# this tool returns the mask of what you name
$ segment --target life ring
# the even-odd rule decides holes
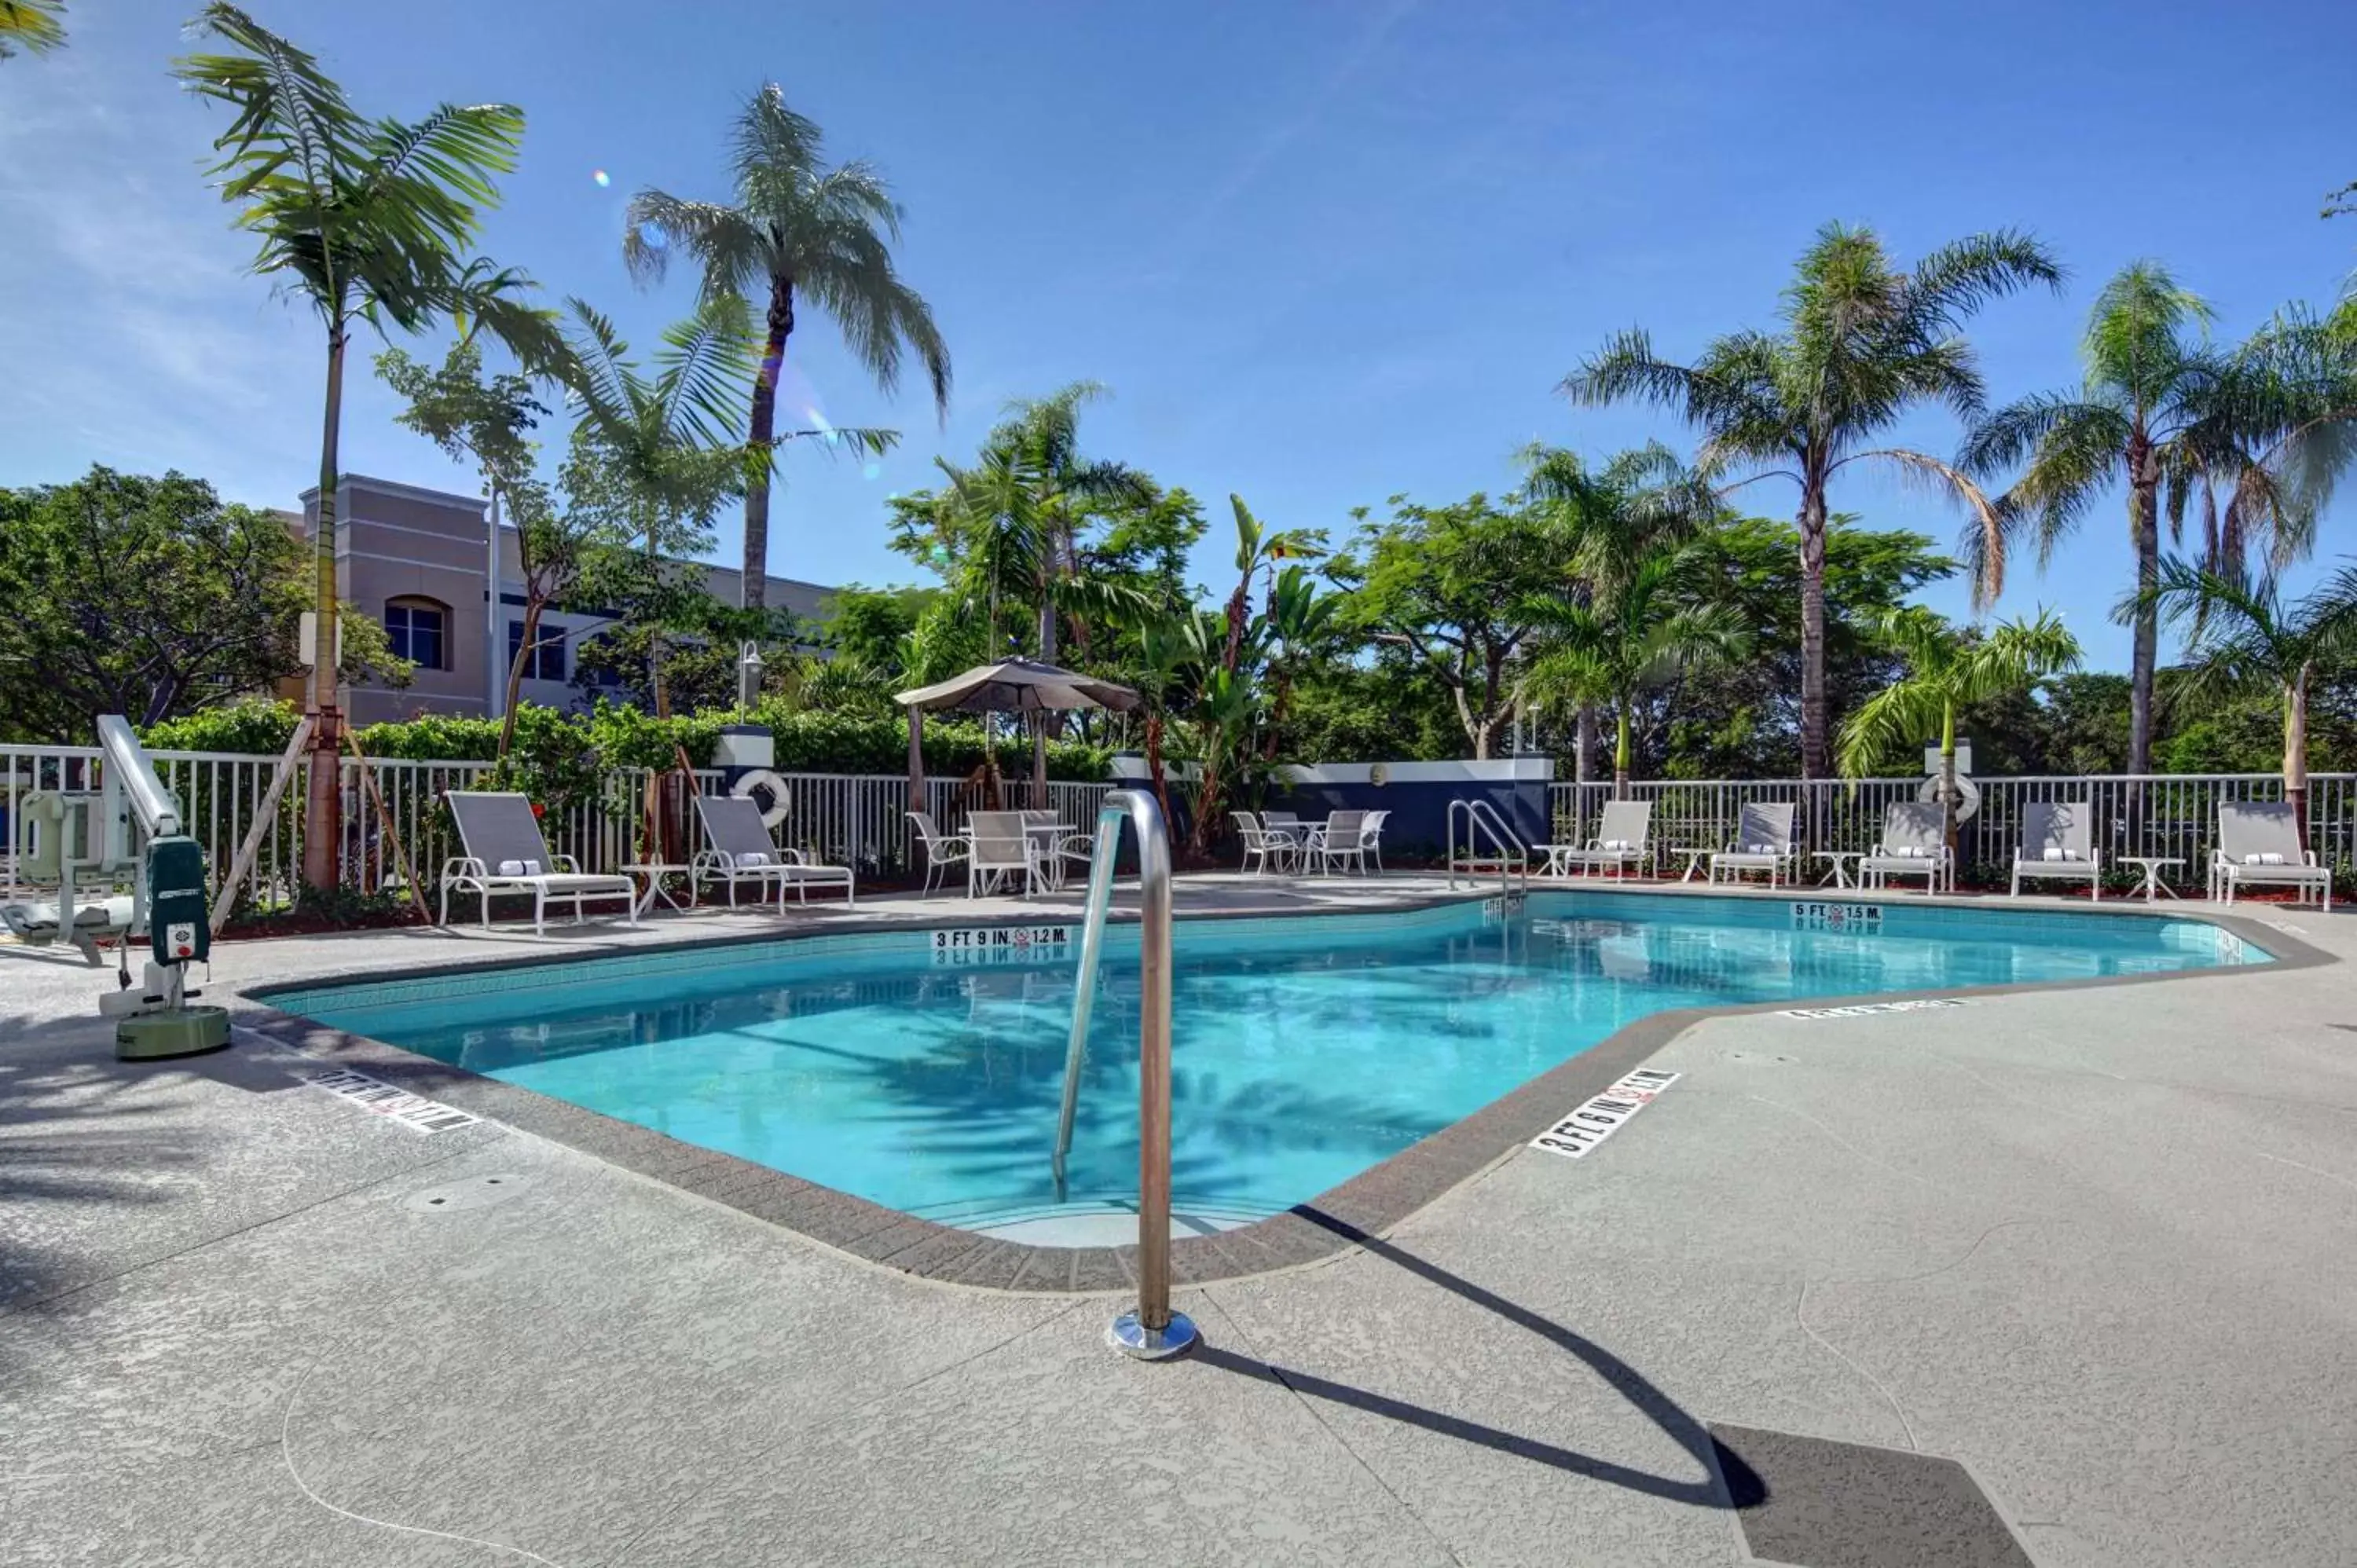
[[[1960,772],[1954,781],[1957,794],[1956,821],[1961,823],[1974,817],[1981,803],[1981,792],[1975,780]],[[1937,775],[1926,779],[1919,789],[1918,801],[1930,804],[1939,803],[1941,781]]]
[[[790,815],[790,799],[785,780],[774,770],[756,768],[739,776],[730,787],[730,795],[738,798],[751,800],[759,808],[764,826],[773,830]]]

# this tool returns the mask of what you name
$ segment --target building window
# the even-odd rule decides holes
[[[566,678],[565,636],[563,629],[543,621],[538,630],[533,650],[523,660],[522,676],[526,679],[562,682]],[[511,669],[523,646],[524,622],[511,619],[508,623],[508,651]]]
[[[449,668],[446,658],[447,615],[446,607],[428,602],[395,601],[388,604],[384,613],[384,625],[392,653],[424,669],[441,671]]]

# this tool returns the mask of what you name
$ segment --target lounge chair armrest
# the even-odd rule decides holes
[[[793,848],[780,848],[776,853],[778,858],[777,865],[792,866],[815,864],[804,851]]]
[[[2303,865],[2308,867],[2314,868],[2319,866],[2319,863],[2316,853],[2312,848],[2303,851]]]
[[[553,854],[551,863],[553,869],[559,874],[580,875],[580,868],[576,858],[569,854]]]
[[[446,861],[442,872],[442,880],[448,881],[462,877],[469,877],[480,880],[489,878],[489,868],[479,857],[460,855],[451,857]]]

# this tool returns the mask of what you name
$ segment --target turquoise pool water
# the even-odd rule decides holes
[[[1862,924],[1855,905],[1540,892],[1517,913],[1462,905],[1404,914],[1180,924],[1176,940],[1173,1182],[1179,1210],[1223,1218],[1256,1217],[1312,1197],[1652,1013],[1670,1008],[2103,976],[2264,961],[2266,954],[2200,921],[1890,906]],[[1060,1205],[1049,1167],[1073,993],[1071,959],[1046,930],[1017,947],[937,950],[929,932],[881,933],[638,955],[528,969],[280,993],[279,1007],[905,1210],[952,1223],[997,1224],[1045,1211],[1127,1205],[1136,1191],[1136,987],[1135,929],[1110,933],[1065,1200]]]

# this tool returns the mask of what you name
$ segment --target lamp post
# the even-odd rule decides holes
[[[756,641],[747,640],[741,644],[739,666],[739,719],[748,717],[759,689],[764,665]]]

